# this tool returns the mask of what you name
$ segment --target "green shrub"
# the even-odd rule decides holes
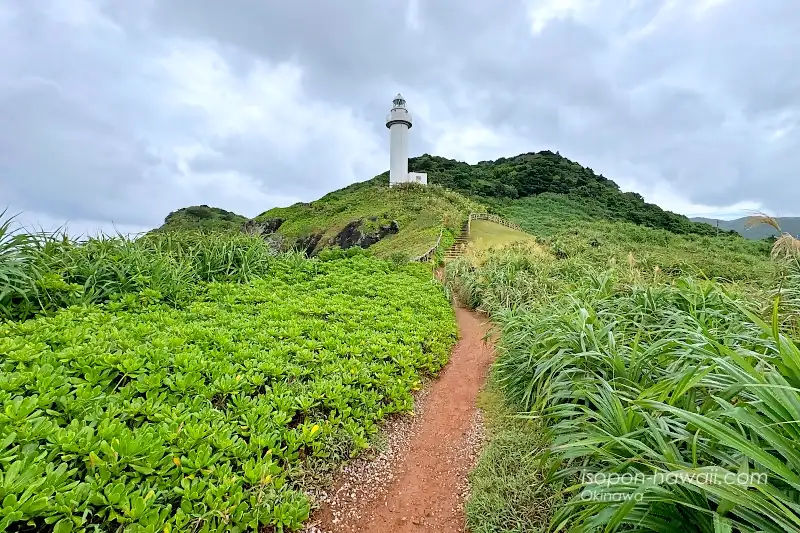
[[[434,374],[445,364],[456,335],[455,316],[441,290],[413,264],[401,270],[387,262],[363,256],[320,262],[291,255],[276,257],[267,276],[247,284],[213,282],[199,298],[178,309],[164,304],[148,289],[99,306],[74,306],[47,317],[0,324],[0,463],[0,529],[20,531],[278,531],[298,528],[310,513],[309,502],[299,483],[310,464],[336,463],[366,447],[384,416],[413,409],[411,391],[420,386],[421,374]]]
[[[346,258],[350,258],[358,256],[367,257],[371,257],[374,255],[370,250],[355,246],[347,249],[333,248],[325,249],[316,256],[318,260],[323,262]]]
[[[237,233],[241,230],[242,226],[248,219],[241,215],[219,208],[202,205],[183,208],[170,213],[165,219],[164,224],[154,232],[171,231],[188,231],[208,233],[218,233],[222,232]]]
[[[403,265],[408,263],[411,259],[409,255],[405,253],[401,252],[395,252],[390,255],[389,259],[393,264],[398,265]]]

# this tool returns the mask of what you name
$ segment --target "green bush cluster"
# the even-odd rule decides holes
[[[659,206],[645,202],[642,196],[634,192],[622,192],[616,183],[588,168],[550,151],[545,150],[540,152],[523,154],[514,157],[480,162],[474,165],[426,154],[409,160],[409,171],[428,173],[430,182],[470,196],[476,197],[500,210],[514,209],[519,205],[524,206],[544,195],[551,201],[577,207],[576,211],[583,217],[620,220],[682,234],[693,233],[707,235],[715,234],[717,230],[710,225],[692,222],[685,216],[663,210]]]
[[[323,261],[284,255],[271,260],[263,275],[249,283],[213,282],[179,308],[164,303],[152,289],[126,294],[104,305],[72,306],[50,316],[0,325],[0,530],[40,531],[223,532],[297,529],[309,515],[309,502],[299,483],[314,461],[335,462],[365,447],[382,417],[412,409],[411,390],[419,387],[422,373],[436,373],[447,360],[456,332],[453,310],[424,265],[399,265],[358,254],[347,257],[328,257]],[[193,272],[214,272],[225,278],[232,271],[204,265]],[[176,262],[185,260],[171,247]],[[194,248],[186,243],[185,253],[192,255]]]
[[[201,205],[183,208],[172,212],[165,218],[164,223],[157,231],[197,231],[206,233],[217,232],[230,232],[235,233],[240,231],[243,225],[248,219],[241,215],[219,208]]]

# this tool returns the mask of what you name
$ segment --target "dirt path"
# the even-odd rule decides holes
[[[427,392],[419,401],[421,409],[417,418],[409,423],[401,422],[394,432],[389,428],[390,447],[375,460],[345,471],[345,478],[315,516],[308,531],[338,533],[363,532],[367,533],[430,532],[464,532],[463,500],[467,486],[466,477],[474,463],[480,443],[480,423],[476,400],[479,391],[484,384],[493,355],[493,349],[482,340],[489,327],[487,319],[462,308],[457,308],[456,313],[461,339],[454,348],[450,361],[437,380],[431,383]],[[376,476],[384,478],[383,483],[374,481]],[[398,437],[392,444],[393,433]]]

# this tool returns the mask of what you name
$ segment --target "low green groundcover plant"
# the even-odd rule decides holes
[[[122,531],[139,532],[295,530],[309,515],[311,504],[297,482],[311,463],[331,461],[365,447],[382,417],[412,409],[412,390],[420,386],[421,374],[437,372],[444,364],[458,332],[448,300],[423,265],[399,266],[369,257],[359,256],[325,261],[275,262],[269,274],[248,284],[210,283],[198,299],[177,309],[144,292],[126,295],[104,305],[73,306],[45,318],[0,324],[0,531]]]

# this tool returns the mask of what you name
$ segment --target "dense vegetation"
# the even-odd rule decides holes
[[[266,249],[263,239],[241,235],[162,234],[137,239],[105,238],[79,243],[49,237],[6,233],[0,240],[0,291],[7,319],[0,326],[0,530],[33,531],[252,531],[297,529],[310,511],[304,480],[317,479],[339,461],[361,450],[387,414],[408,411],[423,374],[435,374],[446,361],[456,334],[454,315],[441,287],[431,280],[429,267],[381,261],[358,250],[322,253],[316,260]]]
[[[769,225],[758,225],[750,228],[747,220],[751,217],[744,217],[732,220],[719,220],[699,217],[690,219],[696,222],[706,223],[714,226],[718,223],[721,230],[731,230],[736,232],[747,238],[754,239],[761,239],[778,236],[782,233]],[[800,217],[776,217],[775,219],[782,231],[786,232],[796,237],[800,237]]]
[[[546,151],[523,154],[510,158],[501,158],[495,161],[484,161],[474,165],[435,156],[425,155],[409,160],[409,171],[428,172],[429,182],[475,197],[496,207],[501,214],[506,209],[515,209],[517,205],[527,206],[530,198],[547,193],[580,207],[583,217],[625,221],[682,234],[689,233],[710,235],[716,230],[708,225],[691,222],[686,216],[665,211],[656,205],[645,202],[641,196],[634,192],[622,192],[615,182],[558,154]]]
[[[491,376],[508,409],[520,413],[518,421],[501,422],[474,475],[467,513],[472,531],[585,531],[606,530],[669,531],[800,531],[800,465],[793,446],[800,428],[800,268],[797,258],[770,260],[766,243],[670,233],[619,222],[594,222],[559,228],[556,220],[542,215],[534,225],[547,229],[537,245],[521,244],[465,257],[447,265],[446,281],[466,304],[489,311],[501,329],[500,356]]]
[[[235,232],[240,231],[242,226],[248,219],[241,215],[220,208],[201,205],[182,208],[170,213],[165,219],[164,223],[157,231],[181,231],[222,232]]]
[[[100,236],[79,243],[64,236],[10,232],[11,220],[0,224],[0,318],[26,318],[74,305],[100,303],[136,296],[149,300],[178,304],[202,289],[201,282],[218,281],[248,281],[266,273],[272,259],[278,252],[262,239],[237,233],[205,235],[197,232],[158,232],[136,239]]]
[[[504,260],[522,261],[521,265],[536,263],[536,271],[542,278],[529,286],[549,292],[561,290],[560,282],[587,268],[611,268],[644,278],[662,280],[679,276],[688,276],[764,286],[774,283],[775,265],[770,259],[770,246],[768,242],[747,240],[735,235],[706,236],[694,234],[680,235],[661,229],[655,229],[629,223],[581,218],[570,202],[565,205],[562,199],[543,194],[535,200],[540,205],[520,213],[509,212],[508,219],[522,222],[522,227],[535,237],[535,244],[518,247],[519,255],[502,256]],[[517,273],[512,276],[483,277],[480,286],[475,288],[487,311],[492,312],[491,295],[504,289],[521,288],[515,281]],[[481,262],[498,260],[499,254],[479,254],[471,259]],[[533,273],[521,266],[520,277]],[[525,301],[527,297],[518,297],[511,301]]]
[[[569,216],[563,223],[603,220],[623,221],[680,234],[716,235],[717,229],[706,224],[694,223],[684,216],[669,212],[646,202],[638,193],[621,191],[613,181],[556,153],[542,151],[470,165],[466,163],[426,154],[409,160],[409,171],[427,172],[432,186],[388,189],[388,172],[330,193],[312,202],[271,209],[258,216],[256,220],[270,227],[276,227],[285,247],[303,250],[310,254],[332,247],[360,246],[373,248],[377,255],[387,257],[394,253],[410,256],[420,255],[435,242],[441,228],[445,228],[445,245],[449,244],[468,211],[489,209],[524,226],[544,212],[556,210]],[[244,217],[219,209],[201,206],[182,209],[170,214],[160,230],[186,229],[221,230],[241,229]],[[353,229],[361,240],[353,245]]]

